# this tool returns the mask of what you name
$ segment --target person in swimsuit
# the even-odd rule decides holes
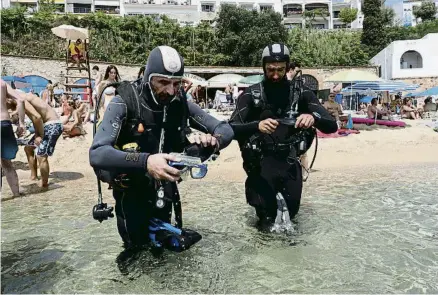
[[[329,96],[327,101],[323,104],[324,107],[336,121],[338,125],[338,128],[342,127],[341,126],[340,116],[343,114],[341,106],[334,100],[336,95],[336,94],[332,92]]]
[[[36,147],[35,142],[36,137],[42,138],[44,134],[44,124],[39,113],[30,104],[25,101],[25,113],[30,123],[27,128],[30,133],[29,136],[34,135],[27,140],[24,138],[17,139],[17,144],[21,139],[21,144],[25,145],[25,151],[28,161],[29,167],[31,167],[31,180],[37,180],[37,161],[33,152],[33,149]],[[7,101],[7,108],[13,112],[16,112],[17,104],[15,100],[9,99]],[[28,146],[33,147],[33,148],[26,148]]]
[[[378,104],[378,100],[377,98],[373,98],[371,101],[371,104],[368,106],[367,113],[369,119],[379,119],[379,120],[383,119],[383,116],[387,116],[388,115],[388,111],[386,110],[382,110],[378,109],[377,104]]]
[[[7,107],[7,99],[9,98],[17,102],[18,106],[19,121],[19,125],[16,132],[19,137],[24,133],[25,127],[25,122],[24,99],[21,94],[10,87],[5,81],[1,80],[1,167],[5,174],[8,183],[11,189],[13,196],[15,197],[20,195],[18,176],[12,164],[12,160],[15,159],[18,148],[17,142],[13,131],[11,119]]]
[[[30,104],[41,117],[44,125],[43,130],[43,135],[42,137],[37,134],[31,140],[34,144],[34,146],[27,146],[24,148],[28,159],[32,175],[37,175],[34,152],[36,148],[36,158],[40,167],[41,179],[40,187],[44,188],[48,188],[48,180],[50,171],[48,159],[48,156],[52,156],[58,139],[62,133],[63,127],[59,117],[55,110],[42,100],[36,96],[29,93],[24,95],[26,103]]]
[[[72,100],[71,99],[68,103],[69,116],[64,118],[63,122],[63,138],[79,136],[79,135],[83,135],[84,133],[82,126],[82,120],[81,115],[77,108],[76,107],[76,102]]]
[[[107,106],[111,100],[115,95],[115,89],[114,87],[110,87],[106,88],[105,87],[109,84],[121,81],[121,79],[118,70],[115,66],[111,65],[107,67],[104,77],[104,81],[100,82],[97,88],[98,97],[102,97],[100,104],[101,109],[101,113],[99,117],[102,117],[104,112],[105,112]]]

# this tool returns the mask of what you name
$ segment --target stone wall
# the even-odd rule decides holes
[[[424,78],[417,78],[399,79],[399,81],[405,82],[409,84],[419,84],[420,86],[415,92],[417,92],[421,90],[426,90],[433,87],[438,86],[438,77],[426,77]]]
[[[4,69],[8,75],[17,75],[17,76],[34,74],[42,76],[53,81],[54,83],[60,81],[61,73],[65,74],[65,61],[39,58],[22,57],[6,56],[1,56],[2,69]],[[329,68],[317,68],[303,69],[303,73],[312,75],[319,81],[320,89],[325,89],[333,87],[333,83],[325,83],[324,81],[329,77],[337,72],[352,68],[336,67]],[[140,66],[138,65],[120,65],[116,64],[122,79],[131,80],[137,77]],[[402,80],[409,83],[420,84],[422,89],[430,88],[430,87],[438,85],[438,77],[433,78],[413,79],[406,79]],[[354,69],[372,72],[378,74],[378,67],[358,67]],[[199,72],[202,67],[187,67],[187,71],[201,76],[203,75]],[[109,64],[103,63],[96,63],[92,62],[91,66],[98,65],[101,71],[104,71]],[[260,72],[261,69],[247,68],[255,73]],[[208,68],[210,72],[215,69],[219,69],[223,70],[225,68],[216,68]],[[86,77],[84,72],[80,75]],[[232,72],[233,68],[228,69]]]

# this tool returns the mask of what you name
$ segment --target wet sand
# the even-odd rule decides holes
[[[394,128],[369,126],[362,126],[360,133],[338,138],[320,138],[317,156],[313,169],[318,173],[330,178],[330,171],[341,171],[347,169],[352,173],[362,174],[364,167],[373,167],[377,170],[381,167],[394,166],[403,166],[408,170],[410,165],[416,165],[438,163],[438,134],[425,125],[426,121],[406,121],[411,126],[404,128]],[[29,197],[39,195],[49,199],[59,194],[70,194],[75,191],[77,194],[95,196],[96,186],[96,178],[89,164],[88,151],[92,141],[92,124],[86,125],[88,135],[71,139],[59,139],[54,155],[49,159],[51,171],[49,190],[44,192],[38,186],[36,181],[31,181],[25,154],[21,146],[14,162],[20,181],[21,190]],[[209,172],[205,180],[212,181],[222,181],[243,182],[245,178],[239,149],[237,144],[234,140],[221,154],[219,158],[209,166]],[[5,178],[3,178],[2,197],[3,201],[11,198],[11,193]],[[308,152],[310,162],[314,156],[315,143]],[[105,195],[111,191],[104,190]]]

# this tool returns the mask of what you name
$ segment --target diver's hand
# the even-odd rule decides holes
[[[315,122],[315,120],[313,116],[309,114],[301,114],[297,119],[296,121],[295,128],[304,128],[306,129],[312,127]]]
[[[195,142],[199,145],[201,145],[201,142],[203,147],[212,146],[216,146],[218,143],[217,139],[209,134],[195,134],[193,138]]]
[[[259,122],[258,127],[258,128],[262,133],[269,134],[273,133],[276,129],[279,123],[276,120],[269,118]]]
[[[157,180],[165,180],[173,182],[179,181],[180,177],[180,172],[179,170],[168,165],[168,161],[178,161],[177,157],[167,154],[154,154],[149,156],[147,160],[147,170],[150,176]]]

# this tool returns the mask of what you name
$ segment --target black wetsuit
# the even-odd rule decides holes
[[[269,118],[285,118],[290,108],[290,98],[291,84],[286,79],[276,84],[265,80],[262,84],[264,90],[265,104],[261,107],[255,107],[252,89],[260,89],[258,84],[248,87],[238,98],[236,109],[231,117],[230,123],[235,133],[235,138],[239,143],[242,153],[243,165],[248,177],[245,184],[247,202],[256,209],[257,215],[261,218],[275,218],[277,209],[276,198],[277,192],[281,192],[288,206],[289,212],[291,218],[298,212],[302,193],[302,168],[297,158],[290,165],[286,160],[290,153],[290,149],[280,151],[262,152],[263,155],[259,163],[251,163],[255,160],[243,152],[243,147],[251,136],[259,134],[258,125],[260,121]],[[335,121],[320,103],[313,91],[303,91],[298,101],[298,112],[304,114],[313,114],[315,118],[315,127],[325,133],[332,133],[337,131],[337,125]],[[272,135],[260,135],[268,140],[280,143],[290,136],[290,128],[280,124]]]
[[[150,95],[142,94],[141,110],[145,112],[153,112],[155,126],[145,126],[145,130],[138,141],[140,148],[140,153],[129,153],[115,148],[132,141],[129,128],[126,127],[127,106],[121,98],[117,96],[110,102],[105,112],[104,117],[96,132],[90,151],[90,163],[93,168],[128,174],[131,182],[129,189],[113,189],[113,195],[116,201],[115,209],[119,233],[126,245],[133,245],[144,244],[148,242],[148,222],[151,217],[155,217],[169,223],[172,210],[172,202],[166,202],[166,206],[160,210],[155,207],[156,195],[155,182],[147,176],[147,159],[150,154],[158,153],[160,133],[163,126],[163,108],[154,103]],[[226,147],[231,141],[234,135],[231,127],[226,123],[218,120],[206,113],[195,104],[188,102],[188,108],[190,127],[211,134],[219,139],[220,148]],[[181,142],[181,123],[182,103],[178,100],[170,104],[167,114],[167,121],[165,125],[165,136],[163,152],[167,153],[174,152],[182,152],[185,144],[189,144],[188,140]],[[178,193],[176,183],[166,183],[164,189],[166,198],[173,199]]]

